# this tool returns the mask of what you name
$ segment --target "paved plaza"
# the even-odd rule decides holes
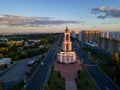
[[[54,70],[56,71],[60,71],[61,77],[65,79],[65,84],[66,90],[77,90],[76,83],[75,84],[75,79],[77,76],[77,74],[78,70],[82,70],[80,64],[82,63],[78,60],[77,59],[77,63],[73,64],[61,64],[56,61],[55,64]]]

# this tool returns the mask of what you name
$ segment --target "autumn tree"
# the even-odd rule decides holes
[[[14,40],[13,42],[12,40],[8,42],[8,46],[10,47],[14,46]]]
[[[23,46],[23,42],[21,41],[16,43],[15,42],[15,46],[19,47]]]
[[[49,85],[47,83],[45,86],[45,90],[50,90]]]
[[[3,54],[0,53],[0,59],[3,58]]]
[[[115,53],[113,56],[113,63],[115,66],[119,66],[120,62],[120,58],[119,53]]]
[[[8,52],[8,48],[3,47],[1,48],[0,49],[0,53],[4,54]]]
[[[115,69],[115,78],[117,79],[114,81],[120,85],[120,77],[119,79],[120,73],[120,55],[117,53],[116,52],[113,56],[112,62],[113,62]]]
[[[115,53],[113,56],[114,59],[118,61],[119,61],[120,57],[119,58],[119,53]]]

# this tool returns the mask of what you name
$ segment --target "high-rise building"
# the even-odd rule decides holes
[[[91,41],[98,42],[100,35],[100,31],[96,30],[95,31],[93,30],[83,30],[83,31],[79,33],[79,38],[82,42],[86,42]]]
[[[109,32],[101,32],[100,35],[100,37],[104,37],[108,38],[109,36]]]
[[[99,39],[99,46],[100,48],[109,52],[112,54],[116,53],[120,53],[120,32],[101,32],[101,35]]]
[[[75,31],[71,31],[71,36],[74,38],[76,38],[76,34]]]
[[[79,32],[79,41],[82,41],[82,32]]]
[[[120,31],[116,32],[110,31],[112,32],[102,32],[100,33],[100,37],[108,38],[115,39],[119,39],[120,37],[120,32],[118,32]]]
[[[64,35],[64,39],[62,47],[63,52],[62,50],[61,52],[57,54],[57,58],[60,63],[67,63],[65,64],[71,63],[75,63],[76,61],[76,56],[75,52],[72,51],[72,43],[70,39],[70,33],[68,27],[66,27]]]

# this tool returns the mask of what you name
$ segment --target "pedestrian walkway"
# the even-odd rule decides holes
[[[56,61],[55,64],[54,70],[56,71],[60,71],[61,77],[65,79],[65,86],[66,90],[77,90],[76,84],[74,79],[78,76],[77,75],[78,70],[82,70],[80,66],[80,62],[81,61],[77,60],[77,63],[73,64],[61,64]]]
[[[65,84],[66,90],[77,90],[77,87],[75,81],[74,80],[72,81],[65,81]]]

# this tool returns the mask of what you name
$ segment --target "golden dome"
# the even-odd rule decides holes
[[[68,26],[67,28],[66,26],[65,32],[69,32]]]

